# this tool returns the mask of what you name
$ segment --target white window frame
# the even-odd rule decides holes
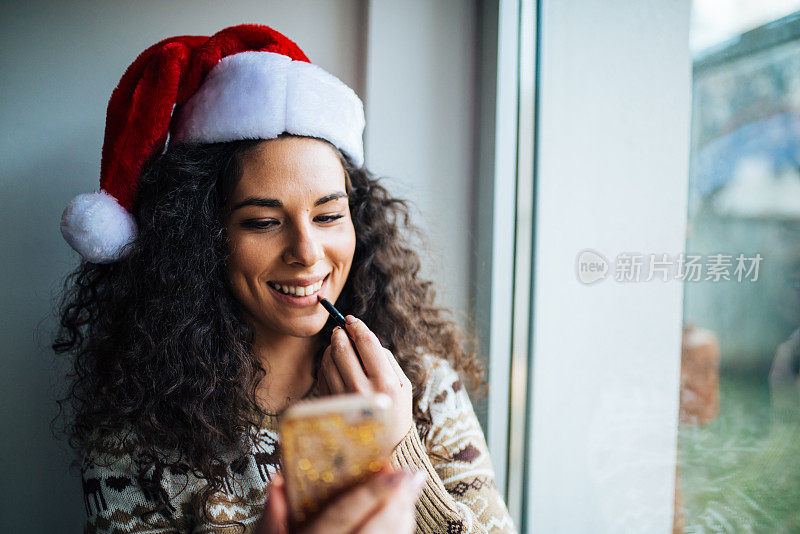
[[[676,254],[683,250],[686,227],[690,121],[691,63],[689,52],[690,1],[628,0],[613,2],[598,0],[504,0],[481,3],[483,61],[481,75],[481,131],[477,201],[476,319],[489,361],[488,438],[499,486],[505,493],[512,516],[524,532],[668,532],[672,530],[683,289],[678,281],[623,284],[610,279],[589,287],[580,283],[575,274],[577,254],[588,247],[605,254],[611,265],[617,253]]]

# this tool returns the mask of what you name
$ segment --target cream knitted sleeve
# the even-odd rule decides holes
[[[426,440],[427,447],[413,428],[393,452],[392,463],[396,468],[425,469],[428,475],[428,481],[417,504],[417,533],[476,533],[495,532],[512,533],[516,532],[502,497],[494,482],[494,474],[485,439],[469,398],[457,374],[445,359],[431,359],[431,366],[421,409],[430,408],[432,426]]]

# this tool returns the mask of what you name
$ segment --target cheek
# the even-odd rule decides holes
[[[229,237],[228,277],[233,287],[238,289],[247,284],[255,281],[259,273],[263,271],[268,259],[264,254],[265,248],[262,244],[256,241],[249,236],[242,236],[235,233]]]
[[[348,271],[352,261],[356,244],[356,238],[354,229],[351,224],[347,229],[345,229],[334,244],[332,254],[334,254],[336,262],[342,265],[346,265]]]

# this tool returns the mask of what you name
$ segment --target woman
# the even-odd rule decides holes
[[[69,428],[71,443],[80,451],[88,531],[229,532],[287,532],[287,510],[276,429],[278,414],[299,398],[372,391],[386,392],[393,400],[392,466],[328,504],[305,532],[479,532],[514,529],[496,487],[484,439],[456,369],[479,381],[480,366],[474,356],[463,350],[457,329],[434,304],[431,283],[418,279],[419,258],[402,239],[409,218],[402,202],[391,197],[363,166],[363,106],[351,89],[309,62],[296,45],[267,26],[237,26],[210,37],[175,37],[150,46],[129,68],[109,101],[100,193],[76,196],[61,218],[65,238],[86,259],[68,280],[55,351],[75,355],[70,396],[76,415]],[[318,298],[327,297],[348,315],[347,331],[332,328]]]

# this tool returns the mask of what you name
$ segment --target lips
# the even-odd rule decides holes
[[[297,283],[277,282],[271,281],[267,283],[273,288],[284,294],[301,297],[311,295],[318,292],[327,276],[312,283]]]
[[[318,297],[323,294],[323,291],[327,284],[329,274],[315,282],[299,280],[285,281],[269,281],[267,284],[271,291],[279,301],[294,306],[306,306],[318,304]],[[286,282],[294,282],[293,284]]]

